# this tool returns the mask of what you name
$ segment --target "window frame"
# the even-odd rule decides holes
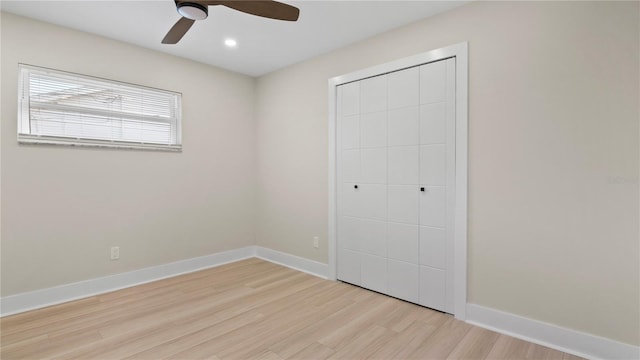
[[[182,152],[182,93],[108,79],[48,68],[18,63],[18,88],[17,135],[18,143],[25,144],[41,144],[116,148]],[[70,137],[53,135],[37,135],[31,134],[30,127],[31,127],[30,100],[29,92],[30,86],[29,82],[30,76],[24,72],[38,72],[82,79],[94,82],[104,83],[106,87],[110,85],[121,86],[128,88],[172,96],[175,103],[175,135],[172,128],[171,136],[175,138],[175,144],[166,144],[120,140],[110,140],[91,138]],[[87,114],[97,110],[89,108]]]

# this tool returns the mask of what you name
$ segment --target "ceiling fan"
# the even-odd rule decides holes
[[[162,41],[163,44],[176,44],[185,34],[189,30],[196,20],[202,20],[208,17],[208,6],[222,5],[249,14],[278,20],[293,21],[297,21],[299,14],[299,9],[293,6],[275,1],[268,0],[256,1],[237,0],[221,1],[187,1],[175,0],[177,11],[182,16],[169,31]]]

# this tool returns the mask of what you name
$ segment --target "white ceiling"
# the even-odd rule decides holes
[[[259,76],[403,25],[452,9],[469,1],[296,1],[280,0],[300,8],[300,19],[296,22],[277,21],[249,15],[220,6],[210,7],[208,18],[195,24],[177,45],[160,44],[162,39],[179,17],[173,0],[119,1],[13,1],[2,0],[0,4],[0,10],[126,42],[151,49],[179,56],[252,76]],[[238,40],[238,47],[234,49],[226,48],[222,42],[228,37]]]

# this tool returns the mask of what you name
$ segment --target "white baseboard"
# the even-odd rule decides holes
[[[54,287],[0,298],[0,316],[5,316],[100,294],[225,264],[249,258],[255,257],[323,278],[328,278],[329,269],[327,264],[258,246],[249,246],[241,248],[171,263]],[[472,324],[518,338],[579,356],[591,359],[640,359],[640,347],[565,328],[474,304],[467,304],[466,313],[466,321]]]
[[[328,272],[328,265],[307,259],[265,248],[258,246],[249,246],[241,248],[199,257],[108,276],[18,294],[0,298],[0,317],[6,316],[62,303],[105,293],[146,283],[176,276],[249,258],[255,257],[326,279]]]
[[[590,359],[622,359],[627,360],[640,359],[640,347],[619,342],[609,339],[573,330],[489,308],[474,304],[467,304],[466,321],[471,324],[531,342],[578,356]]]
[[[0,316],[5,316],[53,305],[88,297],[137,285],[196,271],[237,261],[255,256],[255,246],[249,246],[241,248],[175,262],[123,273],[83,281],[9,296],[0,298]]]
[[[281,252],[259,246],[255,246],[255,256],[264,260],[278,264],[300,271],[326,279],[328,278],[328,265],[323,263],[318,262],[286,253]]]

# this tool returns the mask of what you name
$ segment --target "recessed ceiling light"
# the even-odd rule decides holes
[[[233,39],[229,38],[227,39],[225,39],[224,44],[228,47],[233,48],[237,46],[237,41]]]

